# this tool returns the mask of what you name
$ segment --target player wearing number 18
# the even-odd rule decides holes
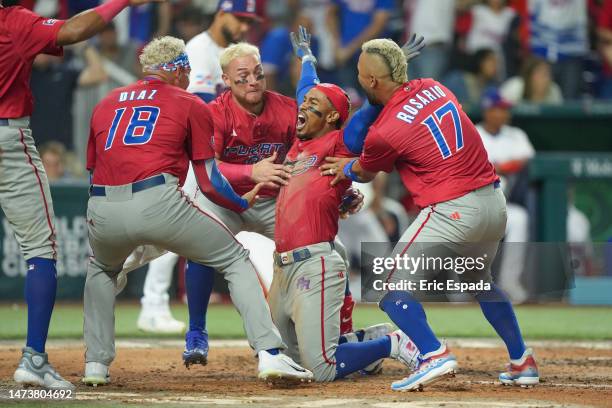
[[[471,256],[469,248],[477,245],[479,253],[489,254],[482,271],[469,271],[460,275],[461,280],[491,281],[490,267],[506,226],[506,202],[493,166],[489,161],[478,132],[452,93],[441,84],[431,79],[407,80],[405,59],[401,48],[391,40],[377,39],[364,43],[358,63],[359,81],[371,104],[384,104],[384,108],[369,130],[361,157],[353,160],[328,158],[328,164],[321,167],[323,174],[336,174],[333,185],[345,178],[363,182],[371,181],[378,171],[391,172],[395,167],[421,212],[402,236],[392,255],[420,257],[426,245],[450,248],[461,256]],[[380,306],[400,329],[412,339],[421,353],[419,368],[405,379],[392,383],[392,389],[402,391],[418,389],[454,371],[458,364],[445,345],[439,342],[429,326],[422,306],[411,292],[389,291],[380,302]],[[539,380],[537,368],[531,350],[526,348],[511,304],[503,292],[492,283],[490,290],[474,294],[486,318],[506,344],[511,361],[510,369],[499,376],[501,383],[524,386],[535,385]],[[393,282],[407,277],[404,269],[392,271],[386,281]],[[410,271],[423,277],[426,270]]]
[[[86,364],[83,382],[91,386],[109,383],[109,367],[115,356],[114,337],[114,306],[118,275],[129,254],[138,246],[148,244],[174,252],[199,264],[209,265],[220,271],[228,282],[232,299],[242,317],[249,342],[259,356],[259,377],[270,382],[311,380],[313,375],[280,352],[285,346],[272,319],[247,251],[236,240],[230,230],[215,217],[195,205],[181,190],[191,161],[200,191],[217,205],[241,212],[251,206],[261,185],[257,185],[242,196],[237,195],[216,167],[213,143],[213,121],[208,107],[200,98],[185,91],[189,83],[190,66],[183,41],[172,37],[163,37],[154,40],[145,47],[140,57],[146,77],[136,83],[113,91],[96,106],[92,115],[87,167],[93,174],[87,213],[90,243],[93,253],[88,269],[84,292],[84,337],[86,345]]]

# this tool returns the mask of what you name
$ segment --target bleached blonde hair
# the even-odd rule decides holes
[[[362,51],[366,53],[379,55],[389,68],[392,81],[401,84],[408,81],[407,70],[407,65],[406,58],[401,48],[393,41],[389,39],[374,39],[364,43],[362,46]]]
[[[173,61],[176,57],[185,52],[185,42],[181,39],[170,36],[162,36],[164,37],[155,38],[145,46],[139,57],[139,60],[144,69]]]
[[[244,42],[239,42],[241,43],[234,44],[230,46],[223,51],[220,56],[220,64],[223,71],[225,71],[226,67],[235,59],[241,57],[253,55],[260,61],[261,61],[260,53],[258,48],[250,43]]]

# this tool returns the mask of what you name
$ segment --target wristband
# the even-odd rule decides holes
[[[317,60],[315,56],[311,54],[310,54],[303,56],[301,59],[302,63],[309,62],[311,62],[316,65],[317,64]]]
[[[113,18],[129,5],[129,0],[111,0],[98,6],[93,9],[102,18],[105,23],[109,23]]]
[[[345,176],[353,181],[357,182],[361,182],[361,181],[357,175],[352,171],[352,167],[353,165],[357,160],[358,159],[353,159],[346,164],[343,169],[343,173]]]

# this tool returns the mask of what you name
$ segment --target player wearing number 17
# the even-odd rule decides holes
[[[364,43],[358,64],[359,82],[372,104],[383,104],[384,108],[368,132],[361,157],[356,159],[327,158],[328,164],[321,166],[323,174],[336,175],[332,185],[346,178],[362,182],[372,181],[378,171],[390,172],[395,168],[421,210],[418,216],[404,233],[393,254],[411,257],[420,257],[424,243],[438,243],[452,247],[463,256],[470,243],[477,243],[480,250],[490,255],[480,278],[491,283],[490,267],[499,242],[504,235],[506,222],[506,203],[493,167],[489,161],[478,132],[454,96],[446,87],[432,79],[407,79],[407,68],[402,49],[391,40],[377,39]],[[412,339],[421,353],[419,368],[405,379],[392,383],[392,389],[402,391],[418,389],[456,370],[457,362],[446,346],[439,341],[429,326],[422,306],[410,292],[388,291],[380,302],[380,306],[400,329]],[[511,362],[509,370],[498,377],[503,384],[527,386],[537,384],[539,377],[532,351],[525,346],[511,303],[501,290],[493,283],[490,290],[474,294],[486,318],[506,344]],[[394,284],[406,270],[391,271],[387,280]],[[474,279],[475,271],[461,274],[462,279]]]

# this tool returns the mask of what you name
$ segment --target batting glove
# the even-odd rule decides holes
[[[420,55],[420,51],[426,46],[423,36],[413,33],[405,44],[402,46],[402,50],[406,58],[407,63],[408,62],[413,59]]]
[[[311,61],[316,64],[317,61],[311,50],[310,46],[311,40],[311,35],[306,28],[300,25],[298,29],[298,33],[292,32],[290,34],[291,42],[293,47],[294,53],[297,57],[303,61]]]

